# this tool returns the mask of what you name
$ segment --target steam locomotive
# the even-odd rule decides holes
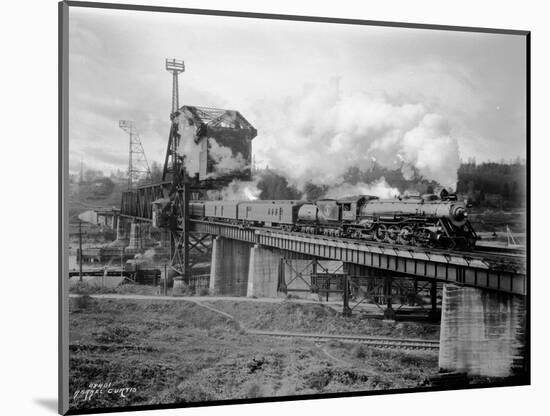
[[[267,227],[289,231],[390,243],[403,245],[462,250],[472,249],[478,238],[468,220],[467,204],[458,200],[455,195],[443,190],[437,194],[430,194],[389,199],[383,199],[373,196],[363,195],[338,199],[323,199],[313,202],[294,200],[218,201],[190,201],[190,217],[195,218],[226,222],[246,227]]]

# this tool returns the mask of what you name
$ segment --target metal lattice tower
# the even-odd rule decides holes
[[[139,134],[133,122],[129,120],[119,120],[119,127],[129,135],[129,153],[128,176],[128,189],[132,189],[140,180],[151,181],[151,171],[146,158]]]
[[[179,94],[178,77],[180,73],[185,71],[185,65],[183,60],[178,60],[174,58],[172,59],[166,59],[166,70],[172,73],[173,77],[172,98],[172,114],[176,112],[179,108]]]
[[[178,150],[180,139],[174,124],[172,124],[169,139],[163,173],[163,180],[167,180],[170,175],[174,179],[177,175],[178,177],[182,174],[183,164],[183,155],[178,155]],[[171,117],[173,117],[179,108],[179,96],[178,77],[180,73],[185,71],[184,60],[179,60],[175,59],[166,59],[166,70],[172,73],[173,77],[172,100],[172,108]]]

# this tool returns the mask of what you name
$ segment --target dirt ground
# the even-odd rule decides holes
[[[372,335],[436,339],[438,332],[437,326],[404,322],[390,323],[375,319],[345,318],[329,307],[314,304],[243,302],[222,300],[202,301],[206,305],[234,315],[234,320],[193,303],[185,301],[99,299],[84,296],[70,299],[70,406],[76,409],[250,398],[418,387],[429,377],[437,372],[437,352],[403,352],[373,349],[358,344],[336,341],[325,343],[299,339],[281,339],[247,334],[243,328]]]

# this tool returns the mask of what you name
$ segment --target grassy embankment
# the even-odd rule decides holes
[[[403,336],[412,336],[415,328],[399,323],[384,329],[380,321],[353,319],[347,322],[333,310],[317,305],[234,303],[227,301],[211,301],[209,305],[233,314],[237,320],[233,320],[187,301],[140,301],[95,299],[86,296],[70,299],[70,384],[71,404],[72,408],[89,408],[168,403],[177,403],[244,398],[403,388],[420,386],[428,376],[437,373],[437,353],[382,351],[355,344],[338,342],[320,343],[297,339],[291,340],[248,335],[241,325],[251,328],[276,330],[281,329],[312,332],[325,330],[330,333],[354,333]],[[88,388],[89,383],[110,383],[113,388],[135,388],[125,397],[104,391],[92,396],[90,400],[72,399],[76,391]],[[437,335],[432,329],[417,328],[417,336],[426,333],[430,339]]]

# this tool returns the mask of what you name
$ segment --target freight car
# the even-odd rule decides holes
[[[259,200],[255,201],[250,201],[240,202],[238,206],[238,220],[245,225],[249,225],[275,227],[290,231],[294,231],[298,216],[299,209],[306,202],[294,200],[277,200],[266,201]]]
[[[313,202],[295,200],[261,201],[193,201],[190,208],[191,216],[236,224],[243,226],[267,227],[303,233],[386,242],[394,244],[452,249],[470,249],[474,247],[477,236],[467,219],[467,205],[456,199],[456,195],[444,191],[437,195],[431,194],[408,198],[382,199],[372,196],[364,195],[339,199],[324,199]]]

